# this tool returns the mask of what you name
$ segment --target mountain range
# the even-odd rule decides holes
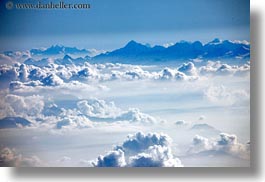
[[[24,61],[24,64],[29,65],[34,65],[40,67],[48,66],[49,64],[66,65],[82,65],[86,62],[89,62],[91,59],[92,58],[88,56],[76,58],[72,58],[71,56],[67,55],[66,55],[62,58],[53,59],[49,58],[45,58],[38,60],[33,59],[35,58],[29,58]]]
[[[30,51],[31,55],[50,55],[67,54],[89,54],[90,52],[89,50],[83,49],[79,49],[75,47],[68,47],[60,45],[54,45],[50,47],[45,49],[39,48],[41,49],[31,49]]]
[[[157,61],[173,60],[186,59],[194,59],[198,58],[203,59],[211,59],[240,58],[242,59],[250,57],[250,44],[247,42],[233,41],[225,40],[216,39],[206,44],[204,44],[199,41],[192,42],[182,41],[178,42],[171,46],[167,47],[157,45],[153,47],[148,45],[144,45],[135,41],[131,41],[126,45],[122,48],[113,51],[98,55],[92,58],[92,60],[99,61],[106,61],[123,62],[121,63],[132,61],[150,60]]]
[[[16,128],[20,127],[29,126],[31,125],[31,122],[23,118],[19,117],[6,117],[2,119],[0,119],[0,129],[11,128]]]
[[[159,45],[151,46],[148,44],[144,45],[133,40],[127,43],[124,47],[107,52],[102,50],[90,49],[79,49],[75,47],[69,47],[61,45],[56,45],[46,48],[34,49],[24,52],[17,52],[9,51],[3,52],[5,56],[17,61],[32,65],[41,66],[46,66],[52,63],[65,65],[70,64],[83,64],[84,62],[97,63],[101,63],[110,62],[115,63],[142,64],[163,63],[161,62],[171,61],[199,59],[204,60],[237,59],[250,59],[250,44],[246,41],[235,41],[215,39],[205,44],[199,41],[192,42],[184,41],[178,42],[167,47]]]

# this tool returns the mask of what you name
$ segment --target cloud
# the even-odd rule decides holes
[[[58,121],[57,120],[56,127],[58,129],[81,129],[93,127],[93,125],[91,121],[86,117],[85,116],[73,115],[66,115]]]
[[[14,80],[17,80],[17,78],[19,74],[17,70],[13,67],[4,65],[0,65],[0,88],[6,88],[8,87],[10,82]]]
[[[167,43],[163,44],[163,47],[167,48],[174,45],[174,43],[170,42],[172,43]]]
[[[192,145],[188,151],[188,153],[198,153],[208,151],[223,152],[229,155],[249,160],[250,156],[250,147],[249,143],[243,144],[238,142],[237,137],[236,135],[224,133],[220,133],[220,139],[218,140],[210,139],[197,135],[193,138],[193,140]]]
[[[67,163],[71,162],[72,159],[71,158],[67,156],[64,156],[58,160],[58,162],[63,163]]]
[[[140,110],[136,108],[131,108],[127,111],[123,111],[122,109],[117,107],[114,102],[108,102],[94,98],[92,99],[79,101],[77,104],[77,107],[82,114],[84,114],[89,117],[93,121],[102,121],[100,122],[106,121],[110,122],[127,121],[133,123],[149,124],[153,124],[157,121],[156,120],[155,118],[147,114],[140,112]]]
[[[77,108],[84,114],[91,117],[106,118],[114,118],[121,113],[121,109],[116,107],[114,103],[115,102],[108,102],[94,98],[95,99],[83,100],[78,102],[77,104]]]
[[[57,122],[56,127],[57,129],[76,128],[86,128],[101,124],[121,123],[132,124],[130,123],[148,125],[156,123],[157,121],[155,118],[147,114],[140,112],[140,110],[136,108],[129,109],[128,111],[124,111],[120,108],[116,106],[114,102],[106,102],[106,101],[94,98],[90,98],[92,99],[82,100],[77,102],[77,107],[70,109],[63,109],[59,110],[59,108],[55,107],[60,113],[59,115],[53,115],[61,119]]]
[[[114,150],[116,151],[112,151],[108,152],[105,156],[100,155],[97,159],[96,162],[92,162],[92,165],[95,167],[125,167],[126,165],[124,154],[125,153],[121,150]]]
[[[2,65],[13,65],[16,61],[10,57],[4,54],[0,54],[0,61]]]
[[[7,57],[7,59],[12,59],[14,64],[15,61],[16,62],[20,62],[20,63],[27,59],[31,57],[31,55],[29,51],[5,51],[3,55],[2,53],[3,56]]]
[[[178,120],[180,121],[176,121],[175,124],[175,125],[180,126],[186,125],[186,122],[183,120]]]
[[[42,83],[46,86],[57,86],[63,84],[64,82],[62,79],[55,74],[51,74],[49,75],[42,80]]]
[[[88,79],[95,80],[99,80],[100,76],[101,76],[98,71],[97,69],[92,66],[90,66],[88,67],[82,68],[82,69],[73,75],[71,79],[76,80],[81,80],[79,79],[83,80],[81,79],[85,80]]]
[[[143,69],[138,66],[137,66],[135,67],[131,70],[126,71],[124,75],[125,78],[130,80],[145,79],[149,79],[155,76],[151,74],[153,73],[147,72],[149,71],[144,71]]]
[[[222,63],[219,61],[214,61],[216,62],[210,61],[208,61],[208,63],[206,65],[199,68],[199,71],[201,75],[210,75],[215,76],[213,75],[222,76],[232,75],[239,76],[244,76],[249,75],[250,71],[250,64],[249,62],[245,64],[240,66],[236,65],[232,66],[227,64]]]
[[[43,166],[43,163],[37,156],[25,157],[20,154],[17,154],[14,149],[11,149],[7,147],[0,149],[0,166],[3,167],[39,167]]]
[[[201,131],[208,130],[216,130],[217,131],[214,127],[205,123],[199,123],[192,125],[191,130],[203,130]]]
[[[201,121],[206,119],[207,118],[203,115],[201,115],[198,120],[200,120]]]
[[[30,69],[28,78],[32,80],[38,80],[40,81],[47,76],[46,70],[42,69],[38,67],[32,67],[32,69]]]
[[[197,70],[195,66],[192,62],[187,62],[189,63],[184,63],[178,68],[178,72],[179,71],[187,75],[192,76],[197,76]]]
[[[99,156],[96,161],[92,162],[93,166],[98,167],[182,167],[181,161],[177,158],[174,157],[171,151],[171,143],[172,139],[168,136],[164,134],[150,133],[146,135],[140,132],[139,132],[134,135],[131,135],[124,141],[122,145],[114,147],[114,149],[103,156]]]
[[[50,129],[77,129],[90,128],[96,126],[114,123],[118,123],[131,124],[131,123],[143,125],[148,124],[148,125],[156,123],[157,121],[155,118],[147,114],[140,112],[140,110],[136,108],[132,108],[128,110],[123,110],[116,106],[114,102],[109,102],[95,98],[84,100],[77,101],[76,105],[72,105],[70,108],[66,109],[55,104],[52,99],[45,100],[43,96],[36,95],[28,96],[22,96],[11,94],[4,94],[3,98],[0,102],[0,118],[11,117],[21,117],[32,121],[32,127],[40,127]]]
[[[56,105],[57,104],[52,103],[50,104],[45,104],[45,106],[42,113],[45,115],[43,116],[59,116],[63,111],[64,110]]]
[[[153,117],[147,114],[140,112],[141,111],[137,108],[132,108],[127,111],[123,112],[121,115],[116,117],[117,120],[125,121],[129,121],[135,123],[149,124],[153,124],[156,123],[156,119]]]
[[[147,149],[151,146],[157,145],[164,146],[168,146],[171,144],[172,140],[168,135],[155,133],[148,133],[147,135],[143,134],[145,133],[139,132],[134,135],[129,135],[127,139],[128,140],[125,140],[121,146],[118,146],[116,147],[125,151],[134,153],[134,152],[138,153],[143,151]]]
[[[65,85],[71,86],[71,82],[76,81],[84,84],[95,83],[102,83],[115,80],[129,81],[142,80],[150,80],[155,81],[159,80],[170,81],[191,81],[205,79],[210,76],[244,76],[249,75],[250,69],[250,62],[240,66],[224,64],[219,61],[214,61],[216,62],[209,61],[205,66],[197,67],[191,62],[184,63],[177,68],[172,68],[166,67],[160,70],[145,69],[149,67],[138,65],[122,64],[116,63],[94,64],[86,62],[85,58],[78,58],[78,64],[74,64],[76,60],[73,60],[71,64],[62,64],[52,58],[47,58],[37,61],[30,59],[24,62],[23,64],[17,63],[12,66],[2,65],[0,68],[0,83],[6,87],[13,81],[21,81],[25,87],[37,87],[46,86],[52,87],[64,84]],[[42,83],[41,85],[28,85],[23,83],[31,82],[32,81],[38,81]]]
[[[44,98],[41,96],[37,95],[29,96],[24,96],[26,97],[11,94],[7,94],[4,98],[4,102],[0,105],[4,109],[0,111],[0,115],[1,117],[14,116],[26,117],[29,116],[37,116],[41,113],[43,109],[45,104],[44,102]]]
[[[196,68],[193,63],[189,62],[190,63],[185,63],[181,65],[178,69],[172,69],[167,67],[163,69],[163,70],[158,73],[158,79],[163,80],[174,80],[178,81],[180,80],[191,81],[196,80],[200,77],[197,76],[197,72]],[[153,78],[157,79],[156,77]]]
[[[91,49],[87,50],[89,51],[89,54],[87,54],[91,57],[98,56],[96,55],[102,54],[108,52],[104,50]]]
[[[21,64],[19,67],[19,73],[18,77],[20,81],[24,82],[28,80],[29,70],[27,66],[25,64]]]
[[[184,80],[186,79],[186,75],[184,73],[180,72],[177,71],[169,68],[165,68],[160,72],[159,77],[160,79],[165,80],[170,80],[175,79],[180,80]]]
[[[250,145],[249,143],[245,144],[239,143],[236,135],[233,135],[225,133],[221,133],[220,136],[220,140],[217,141],[216,150],[221,150],[234,156],[238,156],[245,159],[249,159],[250,155]]]
[[[211,150],[213,147],[213,143],[212,143],[208,140],[209,139],[204,137],[197,135],[193,138],[192,145],[193,146],[189,149],[188,153],[199,153],[205,151]]]
[[[129,158],[129,167],[182,167],[181,161],[177,158],[174,158],[173,156],[170,148],[161,146],[159,145],[155,145],[150,147],[149,146],[148,150],[143,153],[138,154]]]
[[[33,59],[35,58],[30,58],[26,60],[25,59],[24,64],[29,65],[40,67],[47,67],[52,65],[53,63],[54,65],[54,59],[52,58],[45,58],[38,60]]]
[[[250,96],[248,92],[244,90],[234,89],[230,89],[222,85],[220,86],[210,86],[204,93],[205,97],[211,102],[215,104],[222,105],[234,105],[242,103],[245,103],[250,104],[248,103]]]

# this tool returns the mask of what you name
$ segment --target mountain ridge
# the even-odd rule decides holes
[[[75,47],[70,47],[57,44],[58,45],[52,45],[52,46],[47,48],[31,49],[30,52],[33,55],[49,55],[66,54],[86,54],[91,53],[88,50],[84,49],[79,49]]]
[[[221,40],[217,38],[205,44],[199,41],[190,42],[186,41],[181,41],[167,47],[156,45],[152,47],[139,43],[133,40],[129,41],[124,47],[106,53],[100,54],[92,58],[92,60],[97,61],[102,61],[106,60],[114,62],[118,61],[125,62],[129,60],[135,60],[133,61],[142,60],[155,60],[159,61],[185,59],[194,59],[198,58],[205,59],[236,58],[240,58],[242,59],[250,57],[250,44],[247,42],[239,41]]]
[[[82,64],[87,61],[91,63],[104,63],[108,62],[113,63],[136,64],[144,64],[163,63],[168,61],[189,60],[199,59],[204,60],[236,59],[245,59],[245,60],[250,58],[250,44],[246,41],[239,41],[221,40],[217,38],[205,44],[199,41],[190,42],[186,41],[180,41],[170,45],[171,46],[164,46],[158,45],[150,46],[149,44],[145,44],[139,43],[133,40],[129,41],[126,45],[120,48],[116,49],[112,51],[106,52],[101,53],[94,56],[77,57],[73,58],[71,53],[78,52],[82,52],[87,49],[78,49],[75,47],[67,47],[60,45],[54,45],[48,48],[44,49],[32,49],[29,51],[34,52],[33,50],[40,50],[43,52],[37,53],[44,57],[40,60],[34,60],[38,57],[30,57],[22,62],[26,64],[44,66],[53,63],[66,65],[77,64]],[[52,58],[48,58],[52,52],[55,56],[58,52],[59,55],[64,55],[63,59],[58,57]],[[50,52],[47,56],[47,51]]]

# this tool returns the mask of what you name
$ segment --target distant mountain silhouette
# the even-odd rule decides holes
[[[69,56],[70,55],[66,55],[62,58],[53,59],[51,58],[45,58],[38,60],[36,60],[32,58],[30,58],[24,61],[24,64],[30,65],[34,65],[40,67],[48,66],[50,64],[67,65],[73,65],[71,64],[79,65],[83,65],[84,63],[85,62],[90,60],[91,58],[89,56],[83,57],[85,58],[80,57],[75,59]]]
[[[239,58],[249,58],[250,54],[250,44],[246,42],[235,42],[227,40],[222,41],[219,39],[215,39],[208,43],[203,45],[200,41],[191,42],[183,41],[178,42],[175,44],[166,48],[167,47],[159,46],[159,45],[152,47],[138,43],[132,40],[126,45],[122,48],[96,56],[91,60],[101,60],[111,62],[118,62],[125,63],[133,61],[145,60],[162,61],[170,60],[189,59],[201,58],[202,59]]]
[[[67,65],[75,64],[76,65],[81,65],[85,62],[98,63],[110,62],[114,63],[137,64],[145,63],[149,64],[156,63],[162,63],[168,61],[180,61],[194,59],[209,59],[213,60],[224,59],[250,59],[250,44],[245,41],[237,41],[221,40],[216,38],[212,41],[204,44],[199,41],[191,42],[186,41],[182,41],[178,42],[173,45],[166,47],[158,45],[152,47],[148,44],[144,45],[133,40],[127,43],[124,47],[114,50],[110,52],[103,53],[93,57],[88,50],[84,49],[78,49],[74,47],[67,47],[59,45],[55,45],[50,47],[46,49],[31,49],[30,51],[32,55],[40,55],[45,58],[39,60],[35,60],[35,58],[29,58],[23,62],[28,65],[42,66],[46,66],[50,64]],[[73,58],[69,56],[74,54],[83,54],[88,55],[85,57]],[[54,59],[48,57],[54,55],[61,55],[61,54],[65,56],[62,58],[58,58]]]
[[[79,49],[75,47],[68,47],[60,45],[54,45],[50,47],[45,49],[31,49],[30,52],[33,56],[36,55],[50,55],[67,54],[88,54],[89,52],[88,50],[84,49]]]
[[[24,127],[25,126],[30,126],[31,124],[31,122],[23,118],[19,117],[6,117],[2,119],[0,119],[0,129],[9,128],[18,128],[20,126]]]

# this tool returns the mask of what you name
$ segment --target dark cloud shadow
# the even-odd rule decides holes
[[[261,175],[261,148],[262,141],[261,134],[261,98],[261,86],[262,81],[261,72],[261,39],[261,12],[251,12],[251,84],[251,110],[250,114],[251,122],[251,167],[247,168],[151,168],[119,168],[121,169],[113,168],[12,168],[11,173],[12,179],[31,178],[68,178],[72,179],[85,178],[104,178],[108,179],[113,178],[146,178],[150,177],[155,178],[197,178],[201,177],[208,178],[232,178],[236,177],[255,178]]]

